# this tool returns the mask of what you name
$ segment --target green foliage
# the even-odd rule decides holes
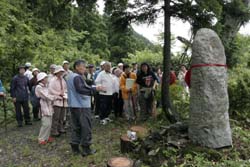
[[[152,65],[156,66],[162,64],[163,56],[162,58],[162,53],[160,52],[155,52],[148,50],[145,50],[141,51],[136,51],[136,53],[134,54],[130,54],[129,53],[128,58],[123,58],[122,60],[127,63],[131,64],[131,63],[135,62],[139,63],[146,62]]]
[[[184,89],[180,84],[179,86],[178,81],[176,84],[170,85],[170,97],[173,107],[179,114],[182,120],[184,119],[188,119],[189,113],[189,96],[185,93]],[[160,101],[161,99],[161,87],[159,87],[156,91],[156,99]]]
[[[230,106],[230,110],[229,108],[230,113],[233,118],[239,119],[247,121],[250,115],[250,103],[249,99],[250,93],[250,70],[246,68],[238,67],[230,71],[229,76],[228,90],[229,94]]]
[[[179,114],[182,120],[183,119],[188,119],[189,113],[189,97],[185,92],[183,87],[177,83],[178,84],[171,85],[170,88],[170,97],[174,108]]]
[[[154,48],[153,44],[144,39],[138,34],[134,33],[133,29],[129,27],[124,31],[116,31],[111,23],[111,16],[102,16],[97,12],[96,5],[97,1],[77,0],[78,6],[73,5],[70,0],[53,0],[49,1],[43,0],[39,0],[35,1],[31,0],[2,0],[0,3],[0,64],[1,67],[0,76],[3,82],[8,83],[12,76],[17,73],[17,67],[22,64],[28,61],[42,70],[46,71],[51,63],[61,64],[63,60],[73,61],[80,58],[85,59],[90,63],[99,64],[101,59],[109,60],[110,59],[115,62],[121,61],[121,57],[126,57],[130,53],[134,53],[138,49],[143,49],[147,47],[150,49]]]

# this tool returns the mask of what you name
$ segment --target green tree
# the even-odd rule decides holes
[[[171,49],[170,45],[171,41],[170,18],[173,17],[187,21],[191,24],[193,34],[195,34],[198,29],[205,27],[215,29],[221,37],[226,49],[226,53],[231,46],[227,45],[232,43],[237,31],[239,30],[240,26],[250,19],[249,14],[249,8],[250,0],[240,0],[238,1],[234,0],[230,1],[222,0],[212,0],[210,1],[194,0],[149,0],[146,1],[133,1],[130,5],[126,5],[130,8],[126,10],[127,12],[120,13],[120,17],[116,22],[123,26],[133,21],[138,22],[143,22],[154,23],[157,17],[164,12],[165,16],[164,40],[164,44],[163,65],[164,70],[162,93],[162,97],[163,109],[169,119],[174,121],[178,119],[175,115],[171,110],[171,106],[169,94],[169,85],[167,84],[169,80],[170,67],[171,61]],[[227,56],[229,63],[231,59],[229,54]],[[232,19],[228,16],[233,16],[233,19]],[[217,19],[217,23],[215,22]]]

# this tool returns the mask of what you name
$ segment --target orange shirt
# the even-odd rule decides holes
[[[135,73],[131,72],[130,72],[128,77],[124,72],[121,76],[120,79],[120,88],[122,92],[122,97],[125,101],[126,100],[129,98],[129,91],[130,90],[126,89],[126,80],[127,78],[134,79],[135,81],[132,88],[132,95],[135,95],[137,92],[137,86],[136,81],[137,77]]]

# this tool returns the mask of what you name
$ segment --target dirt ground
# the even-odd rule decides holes
[[[94,155],[86,157],[76,156],[72,156],[71,149],[69,144],[70,134],[70,130],[67,131],[67,134],[62,135],[58,138],[56,138],[55,142],[42,146],[38,145],[37,139],[40,127],[41,122],[33,122],[33,125],[29,126],[25,126],[21,128],[16,127],[16,121],[8,125],[7,133],[5,133],[4,128],[0,129],[0,167],[15,166],[20,166],[27,167],[31,166],[52,167],[62,166],[85,167],[102,167],[106,166],[108,159],[112,157],[121,155],[120,150],[120,136],[125,133],[130,125],[123,120],[117,120],[109,124],[104,126],[99,124],[98,120],[93,120],[93,143],[92,147],[97,149],[97,153]]]

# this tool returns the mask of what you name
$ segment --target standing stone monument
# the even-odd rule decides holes
[[[212,30],[205,28],[198,31],[195,37],[192,48],[191,67],[191,85],[190,94],[189,137],[191,141],[200,145],[211,148],[220,148],[232,145],[232,136],[230,127],[228,110],[229,108],[229,103],[227,87],[227,74],[226,59],[225,55],[224,48],[220,39],[216,33]]]

